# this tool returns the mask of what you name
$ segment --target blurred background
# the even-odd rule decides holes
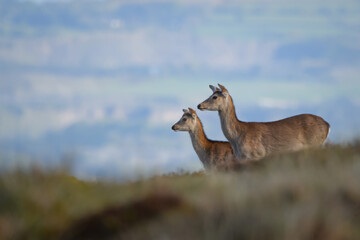
[[[183,108],[195,107],[212,93],[207,85],[220,83],[227,87],[234,100],[238,118],[244,121],[270,121],[302,113],[313,113],[321,116],[331,124],[329,142],[342,143],[356,139],[360,133],[360,2],[356,0],[305,0],[301,1],[281,0],[175,0],[171,1],[139,0],[0,0],[0,169],[5,169],[36,164],[42,166],[58,166],[70,159],[73,175],[84,179],[111,178],[127,180],[159,173],[166,173],[179,170],[194,171],[202,168],[187,133],[174,133],[170,127],[181,117]],[[213,112],[198,112],[209,138],[224,140],[217,113]]]

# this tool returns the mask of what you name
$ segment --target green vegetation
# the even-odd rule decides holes
[[[29,171],[17,171],[1,173],[0,182],[0,239],[163,239],[327,239],[360,239],[360,142],[348,146],[330,145],[322,149],[312,150],[273,157],[235,173],[219,173],[205,174],[200,172],[191,174],[183,173],[154,177],[150,179],[127,183],[104,181],[93,182],[81,181],[67,174],[64,170],[42,171],[35,168]]]

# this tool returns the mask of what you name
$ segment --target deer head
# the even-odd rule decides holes
[[[189,109],[183,109],[183,114],[179,121],[172,126],[172,129],[175,131],[192,131],[194,130],[196,126],[197,116],[196,111],[191,108],[187,108]]]
[[[219,88],[211,85],[209,85],[210,88],[213,92],[211,96],[207,99],[201,103],[197,106],[199,110],[203,110],[216,111],[221,110],[223,106],[225,106],[227,99],[228,101],[229,94],[226,88],[223,86],[219,84],[218,83]]]

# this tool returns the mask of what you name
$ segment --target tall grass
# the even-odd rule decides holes
[[[105,181],[95,182],[81,181],[61,170],[43,171],[35,169],[24,172],[20,170],[4,173],[0,178],[0,239],[292,239],[360,239],[360,143],[355,143],[347,146],[329,145],[322,149],[310,150],[268,158],[239,172],[227,173],[213,173],[173,174],[125,184]]]

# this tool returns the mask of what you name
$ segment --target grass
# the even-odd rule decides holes
[[[292,239],[360,239],[360,143],[354,143],[347,146],[329,145],[322,149],[310,150],[268,158],[240,172],[230,173],[186,173],[165,175],[129,183],[122,183],[106,181],[94,182],[81,181],[61,170],[43,171],[36,168],[26,172],[20,170],[2,173],[0,177],[0,239]]]

